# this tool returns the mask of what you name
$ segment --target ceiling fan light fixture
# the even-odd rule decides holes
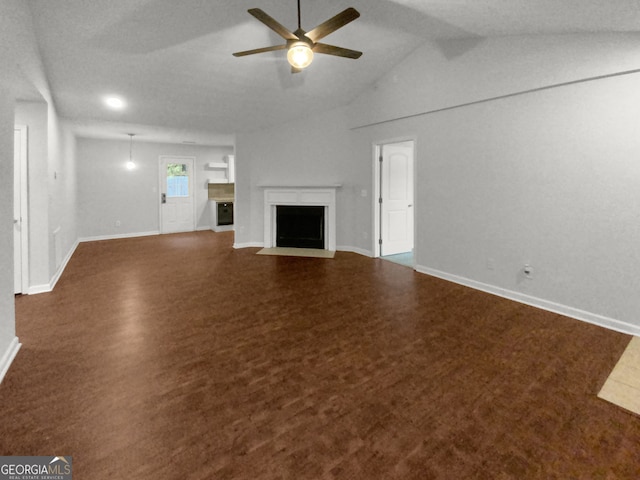
[[[307,43],[301,41],[293,43],[289,48],[287,55],[287,59],[290,65],[295,68],[300,69],[306,68],[312,63],[313,59],[313,51]]]
[[[362,52],[326,44],[320,43],[318,41],[359,17],[359,12],[351,7],[346,9],[307,32],[301,28],[300,0],[297,2],[298,22],[298,29],[293,33],[259,8],[248,9],[249,13],[284,39],[287,43],[232,53],[238,57],[287,49],[287,61],[291,66],[291,73],[297,73],[311,64],[315,53],[330,55],[347,58],[356,59],[361,56]]]

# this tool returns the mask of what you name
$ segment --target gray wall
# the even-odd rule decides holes
[[[67,232],[59,245],[60,256],[66,257],[72,250],[76,239],[75,227],[76,215],[74,210],[75,184],[73,177],[73,153],[69,145],[68,136],[56,113],[44,67],[40,57],[27,2],[16,0],[3,0],[0,4],[0,43],[4,46],[0,51],[0,89],[2,96],[0,107],[0,160],[4,172],[13,170],[13,139],[14,113],[33,132],[33,141],[29,141],[29,150],[34,156],[29,162],[29,224],[30,292],[48,290],[55,281],[61,270],[56,267],[52,220]],[[4,248],[0,257],[0,372],[7,367],[16,351],[15,318],[13,291],[13,248]],[[4,246],[13,244],[13,179],[10,174],[1,179],[0,237]],[[69,172],[71,180],[64,183],[56,183],[52,175],[52,165],[55,171]],[[36,101],[23,108],[23,102],[16,103],[16,99]]]
[[[205,169],[205,165],[210,162],[221,162],[224,155],[233,154],[233,147],[212,147],[144,142],[134,138],[133,155],[136,165],[135,170],[128,170],[125,165],[129,158],[130,143],[128,137],[122,140],[77,138],[78,223],[79,237],[83,239],[158,233],[160,229],[159,222],[159,156],[164,155],[191,156],[196,158],[195,194],[197,229],[209,228],[208,195],[206,181],[214,173]],[[118,220],[121,226],[116,226]]]
[[[273,181],[315,183],[330,179],[346,186],[339,199],[345,210],[339,210],[338,244],[351,250],[373,253],[373,200],[359,196],[361,190],[373,190],[373,144],[408,138],[416,139],[416,261],[418,270],[623,331],[640,334],[639,256],[640,224],[640,206],[639,170],[640,144],[636,134],[639,74],[627,72],[640,62],[633,35],[569,36],[557,37],[512,37],[475,42],[421,47],[348,107],[266,131],[237,135],[237,156],[245,168],[238,171],[238,224],[245,228],[236,232],[237,246],[262,243],[262,199],[259,185]],[[521,273],[525,262],[535,267],[533,279],[525,279]]]
[[[347,128],[347,118],[344,108],[336,111],[315,115],[304,122],[284,125],[267,131],[250,134],[241,134],[237,137],[236,156],[238,164],[236,194],[238,199],[236,211],[236,245],[260,244],[263,240],[263,228],[264,218],[262,186],[277,185],[303,186],[308,185],[340,185],[336,192],[337,222],[337,244],[343,249],[349,249],[356,244],[357,216],[368,205],[368,200],[360,197],[361,188],[369,188],[369,178],[362,178],[362,170],[368,168],[369,158],[359,163],[354,161],[352,144],[353,138]]]
[[[640,75],[634,74],[541,91],[400,121],[361,132],[362,147],[366,148],[373,139],[411,132],[417,140],[416,263],[423,271],[628,332],[640,332],[637,313],[640,309],[639,284],[636,271],[640,266],[637,244],[640,239],[640,210],[628,206],[640,204],[640,190],[636,188],[640,179],[640,141],[635,131],[639,116],[632,106],[638,99],[637,87]],[[521,271],[526,262],[534,267],[533,279],[525,279]]]
[[[47,183],[49,195],[49,270],[55,278],[59,277],[63,263],[74,249],[78,239],[77,222],[77,191],[75,141],[73,134],[66,124],[56,116],[54,112],[49,111],[49,122],[50,128],[49,141],[51,146],[49,155]]]
[[[13,248],[13,133],[14,129],[13,116],[13,101],[6,90],[0,88],[0,169],[6,174],[0,175],[0,245],[4,245],[0,250],[0,373],[9,366],[2,361],[15,337],[15,314],[13,289],[14,283]]]
[[[30,102],[18,101],[15,108],[15,124],[27,126],[28,144],[28,182],[29,202],[28,206],[29,234],[29,284],[31,293],[50,290],[61,273],[64,261],[73,250],[77,241],[76,218],[76,186],[75,141],[69,129],[60,121],[51,105],[44,102]]]

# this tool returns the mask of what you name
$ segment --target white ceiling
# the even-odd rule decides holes
[[[361,12],[361,17],[325,38],[324,42],[365,52],[359,61],[317,54],[313,64],[301,74],[291,75],[284,51],[237,58],[231,52],[284,43],[278,36],[246,12],[248,8],[260,8],[293,31],[297,26],[296,0],[29,0],[40,48],[56,106],[60,115],[73,121],[86,136],[113,135],[126,138],[125,133],[146,130],[150,140],[162,137],[208,144],[227,144],[232,134],[301,118],[315,111],[327,110],[348,103],[424,42],[431,41],[441,44],[451,39],[474,38],[501,35],[640,31],[640,1],[634,0],[301,0],[303,29],[308,30],[351,5]],[[102,104],[103,95],[117,94],[127,99],[128,107],[122,112],[108,111]]]

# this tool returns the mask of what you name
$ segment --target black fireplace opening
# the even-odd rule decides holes
[[[276,208],[276,247],[283,247],[312,248],[320,249],[324,249],[325,245],[325,223],[324,219],[325,211],[325,206],[294,206],[278,205]]]

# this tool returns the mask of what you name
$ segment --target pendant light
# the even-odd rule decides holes
[[[132,155],[133,137],[136,135],[132,133],[127,133],[130,137],[130,151],[129,160],[127,163],[127,169],[132,170],[135,168],[135,164],[133,160]]]

